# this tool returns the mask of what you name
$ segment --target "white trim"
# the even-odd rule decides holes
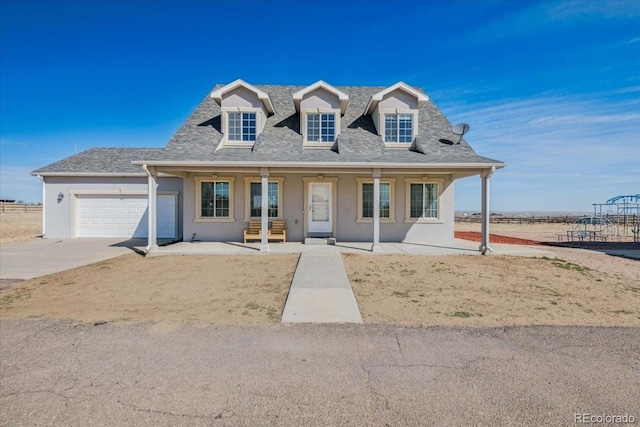
[[[363,218],[362,213],[362,206],[363,198],[362,185],[366,183],[369,184],[373,184],[373,177],[356,177],[357,189],[357,216],[355,222],[358,223],[373,223],[373,218]],[[386,218],[380,217],[380,223],[396,223],[395,216],[396,207],[395,206],[395,198],[396,178],[380,177],[380,184],[390,184],[390,217]]]
[[[250,183],[261,183],[261,176],[244,176],[244,196],[245,202],[244,204],[245,208],[243,221],[248,222],[251,220],[256,220],[262,217],[253,217],[249,216],[251,210],[250,207]],[[274,182],[278,183],[278,217],[269,217],[269,220],[279,220],[284,219],[284,205],[283,201],[284,187],[284,177],[273,177],[269,176],[268,182],[270,183]]]
[[[77,238],[77,230],[78,226],[77,219],[78,202],[79,196],[94,196],[98,198],[104,196],[122,196],[126,197],[137,196],[145,196],[144,198],[148,200],[148,196],[147,191],[133,190],[126,191],[110,190],[71,190],[67,193],[70,197],[70,211],[71,209],[70,222],[71,238]],[[179,235],[178,231],[179,215],[179,199],[180,191],[157,191],[157,196],[174,196],[175,200],[175,216],[174,235],[176,239]]]
[[[333,228],[335,219],[333,213],[333,206],[335,202],[333,195],[334,191],[333,190],[334,184],[330,181],[315,181],[308,183],[309,193],[308,191],[309,198],[307,202],[311,213],[307,216],[308,224],[308,233],[329,233],[333,236]],[[327,207],[328,224],[323,220],[313,220],[312,209],[314,205],[313,196],[313,186],[319,187],[323,187],[328,190],[329,198],[327,202],[328,206]],[[316,205],[326,203],[320,202],[316,202]],[[312,226],[318,227],[312,231]],[[323,228],[327,227],[327,229]]]
[[[194,222],[235,222],[234,209],[235,198],[234,187],[235,177],[207,176],[194,176],[195,188],[195,203]],[[201,182],[229,182],[229,217],[202,217],[201,194]]]
[[[309,203],[309,183],[317,183],[328,182],[332,183],[332,210],[331,214],[333,215],[332,222],[332,230],[333,238],[338,239],[337,230],[337,219],[338,199],[337,197],[338,177],[328,177],[320,175],[318,176],[307,176],[302,178],[303,182],[303,201],[304,205],[303,214],[303,229],[304,237],[309,236],[308,225],[309,220],[308,218],[309,212],[307,208]]]
[[[221,128],[223,136],[216,150],[217,152],[221,147],[238,148],[252,148],[255,144],[264,127],[265,122],[263,119],[262,111],[260,108],[250,107],[222,107]],[[256,139],[252,141],[232,140],[227,139],[229,134],[228,129],[229,113],[237,113],[241,114],[246,113],[255,113],[256,117]]]
[[[281,161],[265,162],[225,161],[214,162],[210,161],[134,161],[133,164],[138,165],[146,164],[150,166],[205,167],[223,167],[227,166],[240,167],[277,167],[292,168],[292,167],[344,169],[345,167],[370,169],[373,168],[383,168],[414,169],[418,168],[441,169],[461,168],[462,169],[478,169],[478,173],[481,173],[480,169],[495,167],[497,169],[504,168],[507,163],[409,163],[405,162],[401,163],[379,163],[357,162],[285,162]],[[86,173],[79,176],[91,176]]]
[[[426,176],[421,177],[423,178],[404,178],[405,186],[405,216],[404,223],[415,223],[440,224],[444,223],[441,199],[444,189],[444,184],[445,180],[442,178],[437,178]],[[418,218],[412,218],[410,210],[411,205],[410,195],[411,197],[411,184],[424,184],[427,183],[433,183],[438,185],[438,218],[426,218],[422,217]]]
[[[133,195],[147,195],[147,190],[128,190],[125,188],[118,190],[98,190],[100,191],[92,190],[74,190],[70,191],[70,194],[75,196],[80,195],[122,195],[126,196]]]
[[[340,134],[341,122],[341,118],[339,110],[326,108],[304,108],[300,114],[301,120],[301,130],[303,137],[303,148],[331,148],[334,144]],[[308,135],[308,114],[334,114],[334,141],[309,141],[307,137]],[[321,118],[320,116],[320,132],[322,131]]]
[[[41,224],[42,230],[42,238],[46,237],[46,183],[44,177],[40,175],[37,175],[37,177],[42,183],[42,226]]]
[[[117,173],[101,173],[79,172],[40,172],[36,173],[30,173],[30,175],[35,176],[57,176],[82,177],[86,176],[97,177],[141,177],[146,178],[147,174],[143,172],[139,173],[131,173],[127,174]],[[138,163],[131,163],[137,166],[141,166],[148,163],[147,161],[143,161]]]
[[[340,114],[344,114],[345,113],[349,98],[349,95],[339,90],[333,86],[321,80],[320,80],[315,83],[304,88],[296,92],[292,95],[296,112],[300,112],[300,106],[301,102],[306,95],[320,88],[338,97],[341,105]]]
[[[415,139],[419,135],[418,128],[418,111],[409,109],[379,109],[380,121],[380,129],[379,134],[382,138],[383,142],[387,148],[409,148]],[[412,133],[410,142],[388,142],[385,140],[386,134],[386,115],[394,115],[398,116],[403,115],[412,115]],[[399,122],[398,124],[398,138],[399,136]]]
[[[129,196],[133,196],[142,195],[147,196],[147,190],[129,190],[123,189],[125,190],[70,190],[68,195],[75,196],[85,196],[89,195],[98,196],[112,196],[116,195]],[[181,193],[178,191],[158,191],[157,194],[160,195],[178,195]]]
[[[369,101],[365,109],[365,115],[370,115],[376,108],[379,102],[387,95],[397,90],[401,90],[410,95],[416,98],[418,104],[418,108],[421,108],[429,99],[429,97],[423,93],[415,89],[403,82],[399,82],[373,95]]]
[[[274,114],[275,110],[268,94],[265,92],[242,80],[242,79],[238,79],[230,83],[211,92],[211,96],[220,106],[222,101],[222,97],[227,93],[232,91],[240,87],[242,87],[254,93],[259,98],[266,110],[270,114]]]

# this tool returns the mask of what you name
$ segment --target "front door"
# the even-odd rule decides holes
[[[330,236],[332,232],[332,183],[309,183],[309,201],[308,230],[310,235],[325,235]]]

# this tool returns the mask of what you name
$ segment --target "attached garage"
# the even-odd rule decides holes
[[[147,211],[148,203],[146,195],[77,195],[76,237],[111,237],[134,238],[146,238],[148,234],[148,216]],[[175,194],[159,194],[157,198],[157,233],[159,238],[176,238],[177,232],[177,198]]]

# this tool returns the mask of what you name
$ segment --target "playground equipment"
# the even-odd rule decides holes
[[[613,237],[628,236],[630,231],[633,235],[633,242],[638,244],[640,236],[640,194],[633,195],[624,195],[614,197],[601,204],[593,203],[594,211],[593,216],[589,217],[578,218],[567,232],[567,240],[570,241],[605,241]]]
[[[583,241],[587,240],[593,242],[599,241],[601,242],[605,242],[612,237],[619,237],[619,230],[617,225],[606,217],[597,216],[587,217],[578,218],[571,226],[570,230],[567,231],[567,241]]]

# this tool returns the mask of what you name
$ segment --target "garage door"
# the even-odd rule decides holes
[[[147,209],[148,204],[146,196],[97,196],[79,195],[77,209],[77,237],[105,237],[146,238],[148,234]],[[176,238],[176,195],[157,195],[158,210],[157,215],[157,222],[158,238]]]

